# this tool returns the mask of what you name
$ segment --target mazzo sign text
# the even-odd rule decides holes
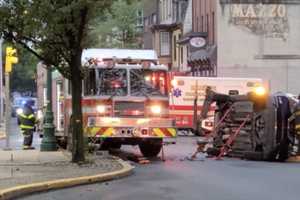
[[[265,37],[276,38],[281,38],[285,40],[288,34],[289,29],[288,20],[287,6],[283,4],[230,4],[230,18],[229,22],[234,25],[239,26],[246,27],[250,31],[255,34],[264,35]]]

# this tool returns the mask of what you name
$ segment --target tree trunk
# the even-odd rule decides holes
[[[81,68],[81,56],[82,52],[81,52],[77,54],[77,55],[73,57],[72,62],[71,70],[72,98],[72,130],[72,134],[73,140],[76,144],[73,144],[72,158],[72,162],[76,162],[76,163],[85,161],[84,150],[83,124],[82,107],[82,80],[80,68]]]

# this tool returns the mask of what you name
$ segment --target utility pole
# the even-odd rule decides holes
[[[54,120],[52,109],[52,71],[50,66],[47,66],[47,105],[44,123],[43,126],[44,133],[43,134],[43,138],[41,144],[41,151],[57,151],[57,143],[54,132],[55,132],[55,127],[53,123],[53,118]]]
[[[10,79],[9,72],[5,72],[5,103],[5,123],[6,137],[6,141],[5,150],[11,150],[10,146],[10,142],[9,129],[11,113],[10,105]]]
[[[4,114],[3,116],[4,111],[2,110],[4,110],[3,101],[4,97],[3,99],[3,69],[2,54],[2,48],[3,40],[4,39],[0,38],[0,57],[1,55],[0,60],[0,122],[3,122],[4,118],[3,120]]]
[[[10,98],[10,73],[12,70],[12,64],[14,64],[18,63],[18,57],[16,57],[16,49],[15,49],[11,47],[7,47],[6,50],[5,69],[5,103],[5,120],[6,138],[6,143],[5,150],[10,150],[10,142],[9,129],[11,114],[10,109],[11,111],[10,105],[11,107]]]

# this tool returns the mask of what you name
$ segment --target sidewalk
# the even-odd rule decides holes
[[[61,188],[90,183],[110,180],[115,178],[129,175],[133,168],[127,163],[117,158],[108,155],[96,156],[92,156],[86,160],[90,160],[87,164],[79,165],[70,162],[71,156],[69,153],[60,151],[56,152],[42,152],[35,150],[29,150],[25,151],[19,150],[21,151],[0,151],[0,200],[9,199],[26,194],[34,192],[46,191],[47,190]]]

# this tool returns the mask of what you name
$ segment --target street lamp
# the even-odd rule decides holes
[[[47,66],[47,104],[46,111],[43,124],[43,138],[41,144],[41,151],[57,151],[57,143],[54,132],[55,128],[54,124],[53,123],[53,118],[54,120],[52,109],[52,71],[50,66]]]

